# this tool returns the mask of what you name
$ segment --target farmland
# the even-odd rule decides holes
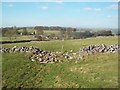
[[[1,37],[0,39],[3,41],[11,41],[22,40],[34,40],[36,38],[33,38],[33,37],[29,35],[30,36],[18,36],[15,38],[16,37],[11,37],[11,40],[10,39],[9,37]]]
[[[3,41],[11,41],[24,40],[33,40],[37,39],[32,36],[34,35],[18,35],[16,36],[10,36],[12,37],[4,36],[0,36],[0,40]],[[60,31],[54,30],[44,30],[44,35],[56,34],[56,35],[60,34]],[[27,29],[27,32],[30,33],[36,32],[36,30],[32,29]],[[19,33],[20,33],[24,32],[23,31],[21,28],[19,31],[18,29]]]
[[[32,88],[105,88],[109,87],[113,88],[118,87],[118,54],[116,53],[98,53],[93,55],[89,55],[85,60],[86,61],[80,61],[79,63],[75,63],[74,61],[69,62],[65,61],[64,63],[48,64],[41,64],[37,62],[33,62],[26,57],[28,56],[24,53],[4,53],[6,54],[2,54],[2,73],[3,81],[2,79],[3,86],[8,88],[13,87]],[[111,36],[107,37],[103,37],[91,38],[80,40],[67,40],[63,41],[59,40],[51,41],[39,41],[41,42],[36,41],[23,43],[7,44],[3,44],[3,47],[23,46],[32,46],[40,48],[44,50],[55,51],[60,51],[63,44],[63,50],[66,51],[70,51],[72,48],[73,52],[77,52],[80,48],[90,45],[95,45],[104,44],[108,45],[117,44],[118,42],[118,37],[114,36]]]
[[[39,2],[39,0],[34,1],[30,0],[30,2],[26,0],[15,2],[13,0],[7,1],[9,0],[3,1],[1,5],[2,9],[2,20],[0,28],[0,55],[1,59],[0,59],[1,81],[2,85],[0,85],[3,89],[26,89],[26,88],[30,89],[55,88],[53,89],[60,88],[79,88],[97,88],[95,89],[110,88],[119,89],[119,82],[120,76],[118,72],[120,67],[119,68],[120,43],[119,45],[120,34],[118,24],[118,2],[101,2],[103,1],[97,2],[67,2],[64,0],[57,0],[54,2],[48,1],[50,2]]]

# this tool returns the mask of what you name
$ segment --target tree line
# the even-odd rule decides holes
[[[46,37],[52,39],[81,39],[90,37],[103,36],[113,36],[112,31],[110,30],[103,30],[95,31],[85,30],[84,32],[84,28],[82,31],[77,30],[77,28],[67,27],[57,27],[59,26],[54,27],[50,27],[44,26],[46,27],[42,26],[36,26],[32,28],[34,29],[32,30],[36,30],[34,32],[30,33],[28,32],[27,27],[21,27],[23,28],[15,27],[8,27],[2,28],[2,36],[5,36],[10,38],[10,40],[12,36],[13,37],[17,38],[18,35],[33,35],[40,40],[43,40],[43,37]],[[59,35],[54,34],[46,35],[44,33],[45,30],[58,30],[60,32]],[[19,30],[22,30],[20,33]]]

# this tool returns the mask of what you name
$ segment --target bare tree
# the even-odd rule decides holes
[[[18,33],[18,32],[16,28],[17,27],[13,27],[11,28],[7,28],[7,29],[4,35],[5,36],[9,37],[10,41],[12,38],[13,37],[15,37],[16,40]]]
[[[34,27],[35,31],[36,29],[36,34],[39,35],[44,35],[44,30],[43,32],[44,28],[45,27],[39,26]]]
[[[28,28],[23,28],[23,33],[22,31],[23,35],[27,35],[28,34],[27,29]]]

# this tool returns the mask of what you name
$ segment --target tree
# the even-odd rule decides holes
[[[23,28],[23,32],[22,33],[23,35],[27,35],[28,34],[27,29],[28,28]]]
[[[17,27],[12,27],[10,28],[6,28],[2,29],[6,31],[4,31],[4,36],[10,37],[9,38],[11,41],[12,37],[15,37],[16,40],[18,33],[18,32],[16,28]]]
[[[108,30],[109,31],[103,30],[99,31],[98,31],[93,34],[96,36],[112,36],[112,31]]]
[[[8,29],[9,28],[2,28],[2,36],[5,36],[6,32]]]
[[[94,34],[89,31],[83,31],[79,32],[76,32],[75,35],[76,40],[77,39],[81,38],[85,38],[92,37]]]
[[[35,35],[35,31],[34,30],[33,35]]]
[[[15,25],[13,28],[13,29],[12,33],[15,38],[16,39],[18,35],[18,31]]]
[[[10,30],[7,30],[4,34],[4,36],[8,37],[9,39],[10,41],[12,37],[12,34]]]
[[[34,29],[36,30],[36,34],[39,35],[44,35],[44,30],[43,32],[44,28],[43,26],[35,26]]]
[[[0,36],[2,36],[2,28],[0,28]]]
[[[63,28],[60,30],[60,34],[62,40],[63,39],[65,38],[66,30],[67,29]]]
[[[43,35],[44,34],[43,30],[37,30],[36,33],[38,35]]]
[[[73,35],[74,29],[72,28],[66,28],[66,38],[69,39],[73,38],[73,37],[74,33]]]

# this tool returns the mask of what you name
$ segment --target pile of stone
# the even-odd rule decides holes
[[[32,46],[28,47],[19,47],[15,46],[11,48],[0,48],[0,52],[5,53],[10,53],[23,52],[27,53],[28,57],[31,61],[36,61],[40,63],[54,63],[63,62],[63,60],[70,61],[74,60],[76,63],[80,61],[80,60],[84,60],[85,58],[84,52],[85,53],[91,54],[98,53],[102,53],[106,52],[113,53],[120,51],[120,45],[116,44],[108,46],[107,46],[103,44],[101,45],[91,45],[87,47],[79,49],[81,50],[77,52],[76,53],[71,50],[68,52],[54,52],[38,49],[40,48],[36,48]]]
[[[47,51],[41,50],[43,51],[34,52],[29,58],[33,61],[38,61],[40,63],[54,63],[61,62],[60,57],[60,53],[62,56],[62,53],[60,52],[56,52],[58,53],[54,52]]]
[[[73,60],[77,63],[79,61],[83,59],[84,58],[80,55],[78,54],[80,53],[65,52],[67,53],[59,52],[54,52],[45,51],[41,52],[35,53],[30,56],[30,59],[33,61],[38,61],[40,63],[54,63],[63,62],[63,60],[65,60],[69,62],[69,61]]]
[[[29,47],[23,46],[25,47],[19,47],[15,46],[11,48],[2,48],[4,47],[0,48],[0,52],[5,53],[20,52],[33,52],[42,51],[38,48],[35,48],[31,46]]]
[[[24,47],[26,46],[22,47],[19,47],[15,46],[11,48],[0,48],[0,52],[5,53],[13,53],[20,52],[24,52],[28,53],[29,56],[28,56],[31,61],[38,61],[40,63],[54,63],[63,62],[63,60],[67,60],[68,61],[72,60],[76,60],[76,62],[77,62],[82,59],[82,56],[79,55],[79,53],[73,53],[73,50],[70,50],[70,52],[63,52],[65,53],[61,52],[54,52],[38,49],[40,48],[35,48],[31,46],[29,47]]]
[[[120,45],[116,44],[108,46],[107,46],[104,44],[100,45],[91,45],[87,47],[83,48],[80,49],[80,52],[89,53],[90,54],[97,53],[101,53],[105,52],[110,53],[114,53],[120,51]]]

